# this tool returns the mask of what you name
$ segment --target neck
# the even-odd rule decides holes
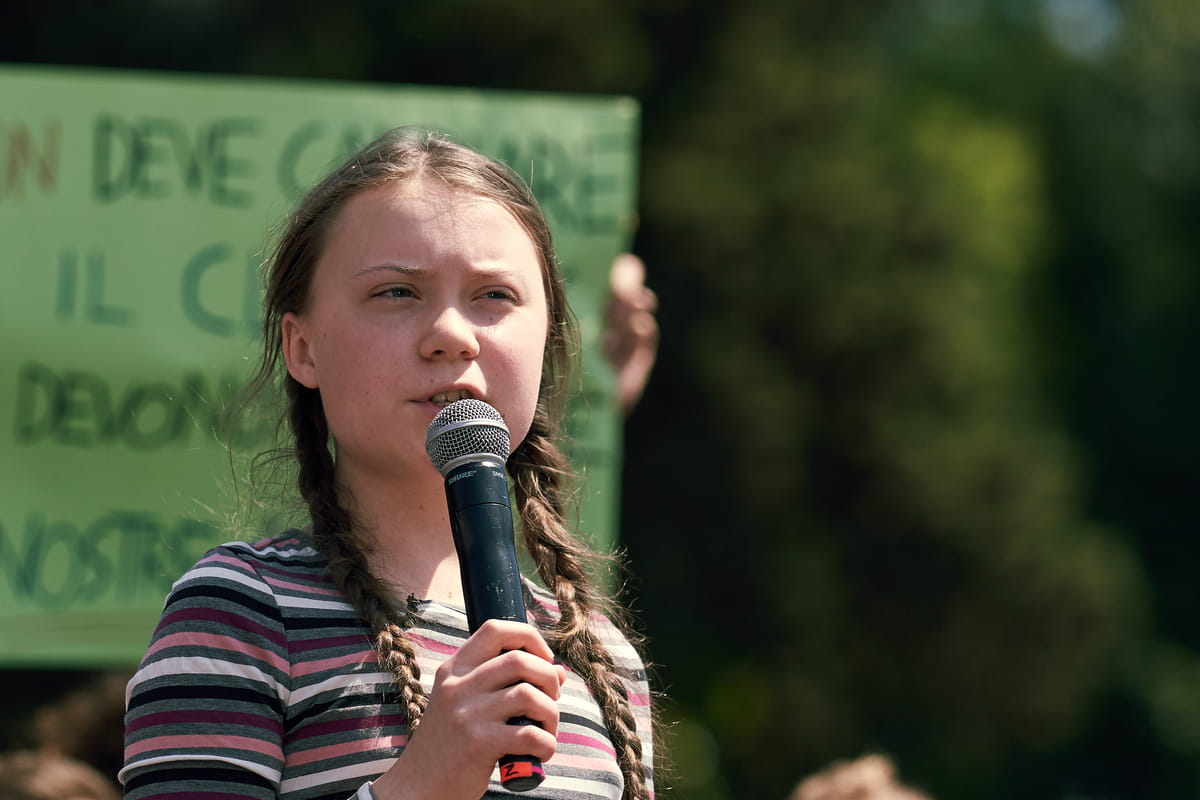
[[[397,596],[402,599],[410,595],[418,599],[429,599],[461,606],[463,601],[459,564],[451,530],[443,480],[435,471],[407,481],[376,480],[358,474],[347,484],[353,487],[353,497],[347,499],[352,505],[354,517],[369,548],[368,563],[373,574],[392,586]]]

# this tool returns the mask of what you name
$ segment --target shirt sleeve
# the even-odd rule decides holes
[[[127,799],[136,800],[203,794],[236,800],[273,800],[278,797],[283,760],[283,728],[289,693],[290,665],[284,620],[269,584],[233,548],[219,547],[210,552],[174,585],[145,655],[127,690],[125,764],[120,774]]]

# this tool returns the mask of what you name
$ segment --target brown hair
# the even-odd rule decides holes
[[[527,185],[506,166],[436,133],[397,128],[366,146],[312,189],[291,216],[268,265],[263,324],[263,347],[258,370],[249,386],[252,397],[281,380],[287,400],[286,416],[294,442],[292,452],[298,466],[297,486],[312,520],[314,539],[329,561],[335,580],[374,632],[380,663],[394,673],[411,729],[415,729],[426,704],[413,648],[403,632],[411,623],[411,612],[396,605],[387,587],[370,572],[363,544],[335,484],[329,431],[319,392],[295,381],[282,366],[281,319],[286,313],[303,311],[308,301],[311,283],[330,225],[349,198],[369,187],[415,179],[437,179],[453,189],[494,200],[509,210],[530,236],[541,262],[550,318],[539,397],[531,429],[508,460],[524,541],[540,578],[555,594],[562,615],[542,633],[561,659],[584,679],[602,710],[625,780],[625,799],[649,797],[641,746],[624,682],[615,670],[612,657],[597,639],[590,623],[594,614],[607,613],[629,634],[628,628],[594,587],[588,571],[598,556],[576,540],[565,523],[571,467],[558,445],[564,391],[578,355],[576,324],[569,308],[545,217]]]
[[[35,750],[22,750],[0,754],[0,789],[37,800],[116,800],[119,796],[116,786],[96,769],[82,762],[63,756]]]
[[[819,772],[806,778],[796,788],[788,800],[931,800],[928,796],[899,782],[893,761],[885,755],[869,754],[852,761],[836,761]]]
[[[44,705],[35,712],[33,721],[36,743],[40,749],[74,759],[98,769],[101,773],[114,779],[123,762],[123,720],[125,712],[125,688],[134,671],[127,668],[114,668],[96,674],[77,688],[51,703]]]

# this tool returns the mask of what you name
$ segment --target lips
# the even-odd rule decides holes
[[[429,402],[435,405],[442,407],[458,400],[464,399],[473,398],[472,392],[467,389],[455,389],[436,393],[429,398]]]

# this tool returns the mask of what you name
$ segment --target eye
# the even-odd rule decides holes
[[[517,301],[517,296],[513,291],[504,288],[497,287],[484,290],[480,296],[482,299],[491,300],[497,300],[515,302]]]
[[[409,286],[389,286],[376,293],[376,296],[392,299],[402,299],[414,297],[415,295],[414,291]]]

